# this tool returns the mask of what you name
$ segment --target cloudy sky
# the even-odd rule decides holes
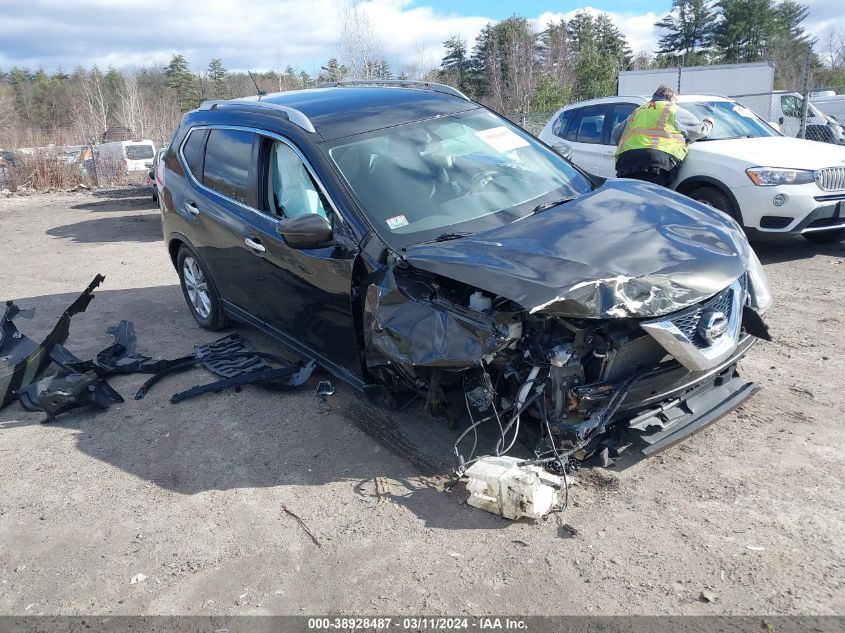
[[[211,58],[220,57],[228,69],[271,69],[290,65],[314,73],[328,57],[341,55],[338,43],[341,19],[351,0],[51,0],[0,0],[0,71],[15,67],[71,70],[77,64],[126,67],[166,63],[175,52],[184,54],[195,71],[205,67]],[[669,9],[672,0],[616,0],[589,3],[567,0],[371,0],[358,3],[366,11],[384,54],[394,68],[437,64],[442,54],[442,41],[457,33],[471,43],[485,23],[505,18],[516,12],[533,20],[539,29],[552,20],[568,17],[581,8],[608,12],[627,37],[634,50],[654,50],[658,35],[653,23]],[[804,0],[811,12],[805,27],[820,38],[820,53],[832,30],[845,35],[842,0]]]

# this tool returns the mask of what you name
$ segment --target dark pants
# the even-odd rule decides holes
[[[618,177],[640,180],[650,182],[661,186],[668,187],[674,179],[675,175],[674,172],[664,171],[656,172],[641,172],[629,173]]]
[[[654,149],[646,148],[630,150],[621,153],[616,162],[617,177],[636,179],[654,183],[661,186],[668,187],[674,181],[682,162],[676,157],[668,153]]]

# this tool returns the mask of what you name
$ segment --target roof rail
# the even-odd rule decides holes
[[[428,90],[457,97],[471,102],[471,99],[454,87],[439,83],[423,81],[405,80],[345,80],[336,82],[326,82],[319,85],[320,88],[331,87],[363,87],[367,86],[376,87],[404,87],[417,89]]]
[[[199,106],[198,110],[204,111],[217,109],[221,106],[238,105],[245,103],[250,103],[256,106],[277,111],[285,114],[291,123],[310,133],[315,133],[316,131],[310,119],[302,112],[291,107],[262,100],[258,97],[246,97],[237,99],[225,100],[211,100],[205,101]]]

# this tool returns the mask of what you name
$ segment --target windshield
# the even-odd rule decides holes
[[[488,111],[479,110],[402,125],[338,141],[327,152],[358,199],[377,232],[391,247],[398,248],[443,236],[477,232],[510,223],[528,215],[540,204],[579,195],[592,189],[591,183],[566,161],[521,130]]]
[[[708,116],[712,118],[714,122],[713,130],[709,136],[701,140],[720,140],[732,138],[753,138],[777,136],[777,132],[758,117],[749,109],[742,105],[729,101],[715,101],[713,102],[687,102],[677,104],[701,120]]]

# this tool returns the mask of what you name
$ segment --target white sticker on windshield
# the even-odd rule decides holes
[[[737,104],[731,109],[735,112],[741,116],[748,118],[753,118],[756,116],[749,109],[742,105]]]
[[[386,222],[388,226],[391,230],[395,230],[402,227],[407,226],[409,223],[404,215],[399,215],[387,219]]]
[[[503,126],[475,132],[476,136],[486,143],[498,152],[505,152],[530,145],[527,141],[511,130]]]

